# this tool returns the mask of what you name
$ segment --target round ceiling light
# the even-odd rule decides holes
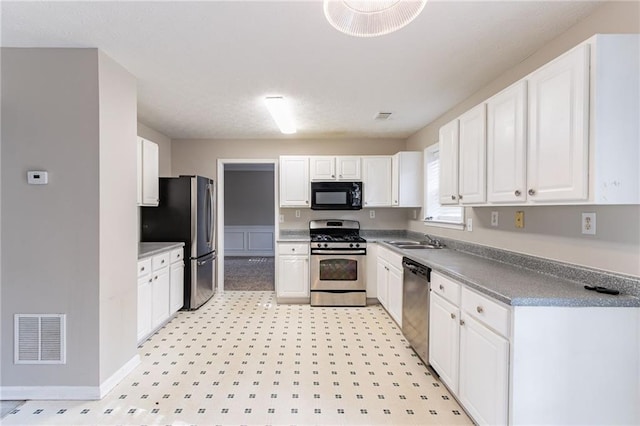
[[[327,19],[334,28],[348,35],[359,37],[375,37],[393,32],[407,25],[420,14],[427,0],[324,0],[324,12]]]

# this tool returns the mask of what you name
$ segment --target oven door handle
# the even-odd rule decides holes
[[[318,254],[326,254],[339,256],[340,255],[366,255],[366,250],[340,250],[340,251],[328,249],[312,249],[311,251],[311,255]]]

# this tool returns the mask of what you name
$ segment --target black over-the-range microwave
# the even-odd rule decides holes
[[[362,182],[311,182],[311,210],[358,210],[362,209]]]

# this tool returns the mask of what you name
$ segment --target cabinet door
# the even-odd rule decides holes
[[[389,265],[388,272],[388,294],[388,310],[393,319],[395,320],[399,327],[402,327],[402,318],[403,296],[403,272],[399,269]]]
[[[331,156],[311,156],[309,162],[310,160],[310,172],[311,180],[336,180],[336,170],[335,157]]]
[[[363,173],[363,185],[364,207],[390,207],[392,204],[392,160],[390,156],[374,156],[370,157],[363,157],[362,161]]]
[[[310,297],[309,288],[309,263],[307,256],[293,256],[283,255],[278,257],[277,297],[285,297],[306,298]]]
[[[388,266],[383,260],[379,259],[377,261],[377,269],[376,273],[377,285],[377,296],[378,300],[384,308],[388,310],[388,302],[387,298],[388,290]]]
[[[280,207],[309,207],[310,204],[309,199],[310,188],[309,173],[309,157],[289,156],[280,158]]]
[[[487,102],[487,169],[488,201],[492,203],[510,202],[515,203],[525,201],[527,192],[526,175],[526,82],[522,80],[491,98]]]
[[[459,188],[458,192],[459,198],[461,204],[477,204],[486,202],[486,107],[484,103],[475,107],[459,117],[459,166],[458,170],[459,180],[458,184]]]
[[[392,205],[399,207],[422,207],[422,183],[423,179],[422,166],[422,152],[403,151],[396,154],[392,157]]]
[[[589,100],[589,45],[582,45],[534,72],[528,77],[529,119],[527,166],[528,200],[533,202],[542,201],[567,201],[587,199],[588,179],[588,122]]]
[[[154,270],[152,274],[153,278],[152,287],[152,328],[156,328],[170,316],[170,283],[169,268],[165,267],[159,270]]]
[[[440,375],[441,380],[449,387],[454,394],[457,394],[458,390],[459,350],[459,309],[434,292],[430,292],[429,333],[429,362],[432,366]]]
[[[137,309],[137,338],[139,342],[151,332],[152,328],[152,276],[148,274],[138,278]]]
[[[445,205],[458,204],[458,151],[459,131],[458,120],[456,119],[440,128],[439,135],[440,165],[440,204]]]
[[[142,204],[145,205],[157,206],[159,201],[159,154],[158,145],[141,137],[142,141]]]
[[[336,158],[336,162],[337,174],[339,180],[354,181],[361,181],[361,157],[357,156],[342,156]]]
[[[508,418],[508,384],[509,342],[486,327],[468,315],[463,314],[460,330],[460,371],[458,396],[462,404],[478,424],[507,424]]]
[[[184,263],[182,261],[171,264],[170,269],[170,314],[173,314],[182,308],[184,303]]]

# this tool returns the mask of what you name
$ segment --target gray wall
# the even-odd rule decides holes
[[[136,258],[135,223],[135,79],[94,49],[6,49],[2,50],[2,144],[1,189],[2,204],[1,313],[2,341],[1,386],[97,386],[136,354],[135,333]],[[15,313],[67,313],[67,363],[63,365],[13,365],[13,317]],[[26,184],[26,170],[47,170],[50,184],[39,186]]]
[[[420,221],[409,220],[410,229],[518,252],[615,272],[640,276],[640,206],[566,206],[518,208],[525,211],[525,229],[514,229],[514,208],[496,207],[466,208],[466,216],[473,219],[473,232],[451,230],[426,226]],[[437,142],[439,128],[462,113],[493,95],[584,40],[597,33],[640,33],[640,2],[609,2],[600,7],[590,16],[516,66],[485,86],[475,94],[428,125],[407,140],[407,149],[420,150]],[[597,236],[582,235],[580,230],[581,212],[597,212]],[[500,225],[497,229],[490,226],[490,211],[499,211]]]
[[[231,171],[225,170],[224,179],[224,193],[225,197],[224,204],[225,226],[274,226],[274,171]]]
[[[217,159],[278,159],[280,155],[389,155],[405,149],[405,139],[299,139],[255,140],[184,140],[174,139],[172,143],[172,169],[173,174],[200,174],[215,178],[217,174]],[[279,213],[284,217],[284,222],[280,224],[280,229],[307,229],[309,219],[334,217],[338,214],[342,217],[361,221],[362,229],[406,229],[407,219],[413,215],[405,209],[376,209],[376,219],[369,219],[369,210],[363,210],[346,214],[333,212],[320,212],[307,209],[300,209],[300,218],[295,217],[296,209],[282,208]]]

